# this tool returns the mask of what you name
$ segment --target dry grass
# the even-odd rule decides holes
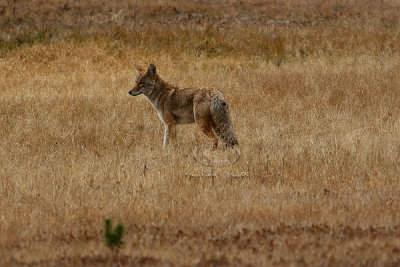
[[[398,265],[400,261],[400,180],[399,170],[400,148],[400,52],[398,5],[396,1],[377,4],[373,1],[328,2],[308,1],[257,4],[252,1],[241,3],[226,1],[228,8],[215,4],[212,10],[206,2],[192,3],[170,1],[109,3],[105,1],[84,2],[50,1],[38,7],[40,1],[22,2],[5,5],[3,12],[0,63],[0,265],[107,265],[108,253],[102,242],[103,218],[111,217],[127,226],[126,245],[120,258],[121,264],[200,265]],[[127,94],[133,81],[132,61],[143,65],[155,62],[159,72],[167,81],[180,86],[215,86],[223,89],[231,107],[232,118],[243,155],[237,164],[223,168],[210,168],[197,164],[192,157],[193,148],[208,141],[194,126],[178,127],[179,147],[162,152],[163,128],[153,109],[143,96],[133,98]],[[29,7],[29,14],[20,16],[23,4]],[[188,178],[213,174],[216,178]],[[228,177],[243,174],[242,179]],[[43,38],[33,38],[39,31]]]

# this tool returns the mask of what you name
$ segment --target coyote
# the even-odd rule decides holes
[[[176,138],[176,125],[192,123],[196,122],[206,136],[213,138],[213,149],[218,148],[218,137],[224,141],[227,145],[232,147],[239,144],[238,143],[230,118],[228,105],[225,100],[222,93],[218,89],[212,88],[203,89],[199,88],[178,88],[169,84],[161,79],[157,72],[154,64],[150,64],[147,70],[144,67],[133,65],[138,73],[135,81],[135,85],[133,89],[129,91],[129,95],[136,96],[143,93],[147,98],[157,112],[159,117],[165,126],[165,131],[163,144],[164,148],[168,146],[170,137],[174,142]]]

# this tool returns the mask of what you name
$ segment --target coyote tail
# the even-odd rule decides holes
[[[218,95],[213,95],[211,102],[210,111],[213,122],[212,127],[217,136],[223,140],[227,145],[232,146],[238,145],[238,142],[232,124],[230,117],[229,110],[228,106],[223,97]]]

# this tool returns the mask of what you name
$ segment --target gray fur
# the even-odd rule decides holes
[[[232,146],[238,145],[237,137],[233,129],[232,123],[230,117],[228,104],[222,99],[217,95],[212,97],[212,101],[210,109],[213,122],[212,127],[217,136],[223,140],[227,145]]]

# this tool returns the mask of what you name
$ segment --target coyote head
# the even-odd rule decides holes
[[[128,91],[130,95],[135,96],[139,95],[143,93],[146,95],[155,89],[156,81],[157,77],[156,72],[156,68],[154,64],[150,64],[147,70],[147,72],[143,67],[135,65],[134,66],[134,67],[138,74],[137,75],[135,81],[135,85],[132,90]]]

